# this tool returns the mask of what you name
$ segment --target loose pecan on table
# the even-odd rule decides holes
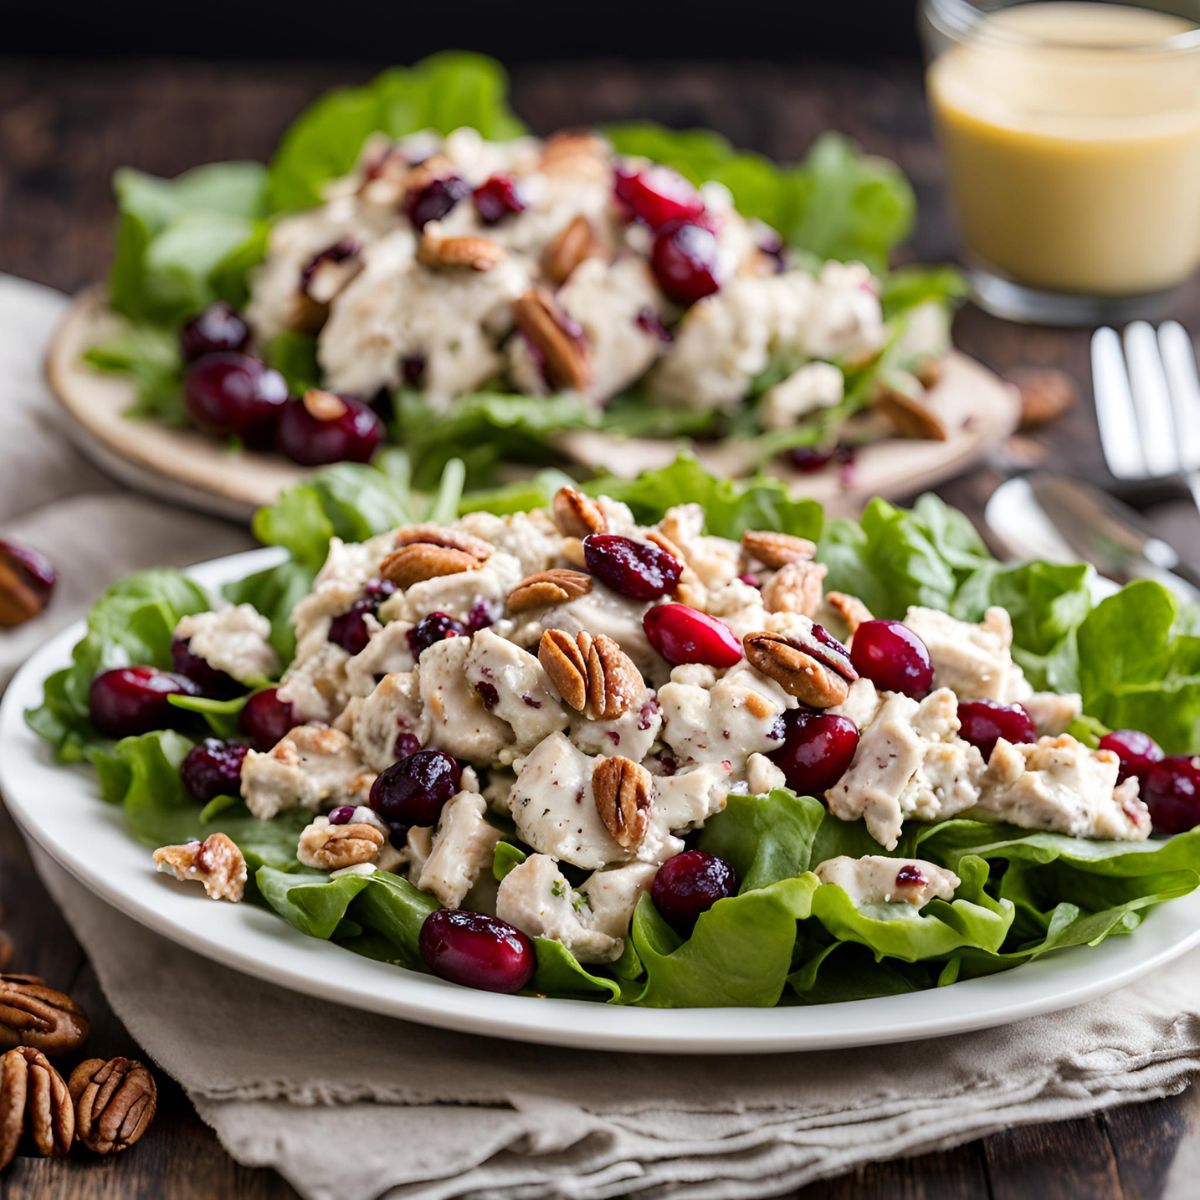
[[[88,1033],[89,1023],[85,1011],[69,997],[50,987],[39,977],[22,974],[0,974],[0,1048],[27,1046],[54,1056],[70,1053],[80,1045]]]
[[[44,1157],[64,1157],[69,1151],[75,1134],[75,1112],[66,1083],[40,1051],[28,1046],[20,1046],[0,1056],[0,1171],[10,1163],[19,1150]]]
[[[115,1057],[107,1061],[97,1058],[80,1063],[71,1074],[68,1085],[69,1093],[74,1102],[76,1135],[81,1143],[94,1153],[106,1156],[128,1149],[141,1138],[155,1116],[157,1104],[157,1088],[153,1075],[142,1063],[122,1057]]]

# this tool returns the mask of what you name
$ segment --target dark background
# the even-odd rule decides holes
[[[382,64],[410,62],[447,45],[488,52],[511,62],[606,56],[629,58],[748,58],[787,61],[816,57],[845,61],[917,53],[913,0],[751,0],[615,3],[610,0],[389,0],[246,0],[239,4],[190,0],[0,0],[0,53],[81,56],[163,56],[254,59],[315,57]]]

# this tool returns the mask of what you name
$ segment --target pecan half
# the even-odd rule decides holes
[[[912,395],[900,388],[880,382],[873,399],[873,405],[902,437],[930,440],[946,441],[948,434],[945,423],[922,396]]]
[[[296,856],[301,864],[317,869],[336,870],[357,864],[374,862],[383,846],[384,833],[374,825],[366,823],[331,824],[327,821],[310,823],[300,834]]]
[[[848,696],[850,683],[858,677],[848,659],[815,639],[788,638],[776,633],[762,631],[748,634],[743,638],[743,648],[747,659],[754,668],[776,682],[791,695],[813,708],[829,708],[843,703]]]
[[[562,284],[583,261],[598,256],[601,252],[600,244],[591,224],[586,217],[581,214],[575,217],[551,240],[542,257],[542,269],[545,276],[556,285]]]
[[[700,609],[707,608],[708,592],[695,569],[690,563],[684,550],[662,530],[652,528],[645,531],[645,539],[658,547],[677,560],[681,565],[681,571],[678,583],[672,594],[673,600]]]
[[[818,611],[823,599],[823,581],[827,573],[827,566],[810,561],[788,563],[778,569],[762,589],[762,596],[765,607],[771,612],[792,612],[811,617]]]
[[[490,543],[465,531],[432,524],[420,524],[404,527],[396,533],[394,541],[397,548],[415,544],[424,544],[459,550],[471,555],[480,561],[484,561],[492,554],[492,547]]]
[[[913,368],[913,373],[923,387],[927,390],[932,390],[940,384],[944,373],[942,360],[933,355],[928,355],[920,360]]]
[[[768,568],[780,568],[789,563],[810,561],[816,552],[816,544],[804,538],[772,531],[745,531],[742,536],[742,546],[746,553]]]
[[[581,539],[591,534],[608,532],[607,518],[597,502],[571,486],[563,486],[555,494],[552,504],[552,512],[556,525],[565,536]]]
[[[424,265],[435,268],[458,269],[469,269],[479,272],[490,270],[501,263],[507,254],[504,247],[489,239],[476,236],[442,237],[427,230],[422,236],[417,253],[417,259]]]
[[[202,883],[209,898],[236,902],[242,899],[247,876],[247,867],[240,848],[224,833],[214,833],[203,841],[162,847],[154,851],[153,860],[158,870],[182,881],[197,881]]]
[[[648,830],[652,803],[653,782],[648,770],[625,757],[615,756],[602,760],[595,768],[592,775],[592,790],[597,811],[614,841],[625,850],[633,850],[642,843]]]
[[[514,323],[541,357],[546,380],[552,387],[582,390],[591,380],[590,356],[586,340],[578,326],[562,309],[550,292],[543,288],[532,288],[513,302]]]
[[[1011,381],[1018,387],[1021,407],[1021,429],[1037,428],[1061,416],[1077,403],[1079,390],[1073,378],[1065,372],[1050,368],[1027,367],[1014,370],[1010,375]]]
[[[836,591],[830,591],[826,597],[826,602],[845,622],[851,635],[856,631],[860,625],[875,618],[863,601],[856,597]]]
[[[0,1056],[0,1171],[9,1164],[20,1147],[42,1157],[65,1157],[69,1151],[75,1134],[75,1114],[66,1083],[41,1052],[22,1045]]]
[[[572,708],[598,720],[616,719],[643,701],[646,689],[645,683],[638,669],[614,640],[604,635],[593,636],[583,630],[574,637],[562,630],[550,629],[543,633],[539,645],[538,658],[561,698]]]
[[[386,556],[380,567],[381,576],[405,590],[417,583],[436,578],[478,569],[482,564],[480,559],[464,551],[422,543],[418,543],[402,547]]]
[[[50,560],[38,550],[10,539],[0,539],[0,627],[10,627],[18,625],[37,616],[49,602],[56,580],[56,572]]]
[[[537,573],[525,579],[507,595],[507,610],[511,613],[518,613],[541,607],[564,603],[587,594],[591,588],[591,577],[583,572],[566,569],[555,568]]]
[[[67,1088],[75,1106],[76,1136],[88,1149],[99,1155],[110,1155],[127,1149],[141,1138],[155,1116],[157,1104],[157,1088],[153,1075],[142,1063],[122,1057],[115,1057],[109,1060],[91,1059],[80,1064],[71,1074]]]
[[[341,418],[346,412],[348,407],[345,401],[335,393],[326,390],[313,388],[306,391],[303,396],[302,402],[307,412],[316,419],[320,421],[332,421]]]
[[[0,1047],[28,1046],[51,1055],[65,1054],[77,1049],[89,1032],[89,1022],[84,1010],[69,997],[45,984],[42,979],[32,975],[0,974]]]
[[[605,144],[600,138],[588,133],[564,131],[552,135],[543,145],[539,166],[543,173],[554,175],[573,175],[583,178],[608,181],[612,175]]]

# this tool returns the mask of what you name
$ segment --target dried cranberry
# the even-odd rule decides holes
[[[287,386],[282,375],[259,360],[241,352],[225,352],[205,356],[188,366],[184,381],[184,393],[187,410],[193,423],[204,432],[222,436],[250,434],[273,421],[287,403]]]
[[[352,656],[358,655],[367,647],[371,633],[366,618],[374,615],[377,609],[377,604],[367,598],[355,602],[349,610],[336,616],[331,620],[327,640],[339,646]]]
[[[1011,744],[1031,743],[1037,741],[1037,730],[1027,711],[1019,705],[1007,705],[989,699],[959,702],[957,712],[961,726],[960,737],[978,748],[985,760],[989,759],[998,739],[1003,738]]]
[[[711,230],[695,223],[676,223],[665,227],[656,235],[651,252],[651,266],[657,282],[664,294],[681,305],[690,305],[718,291],[720,286],[717,276],[717,239]]]
[[[356,806],[352,805],[340,805],[331,810],[328,814],[328,819],[331,825],[344,825],[353,822]]]
[[[1172,756],[1151,764],[1146,770],[1141,789],[1141,795],[1149,810],[1154,831],[1158,833],[1173,834],[1189,830],[1200,824],[1200,757]]]
[[[933,685],[934,670],[928,649],[918,635],[901,622],[893,620],[872,620],[860,624],[855,631],[852,643],[851,661],[860,675],[870,680],[881,690],[900,692],[915,699],[922,699]]]
[[[239,716],[239,728],[251,741],[255,749],[265,752],[270,750],[293,728],[304,723],[290,702],[280,699],[277,688],[267,688],[249,697]]]
[[[410,388],[418,388],[422,385],[427,364],[426,356],[419,354],[411,354],[402,357],[400,365],[402,377],[406,386]]]
[[[174,671],[191,679],[205,697],[228,699],[248,689],[225,672],[212,667],[206,660],[191,651],[189,639],[175,637],[172,641],[172,663]]]
[[[714,617],[683,604],[669,603],[648,609],[643,618],[643,628],[650,643],[670,664],[700,663],[717,668],[731,667],[743,657],[741,644],[728,625]]]
[[[859,743],[859,730],[853,719],[837,714],[799,709],[788,712],[784,719],[785,729],[782,747],[769,755],[771,759],[784,773],[788,787],[799,794],[817,796],[834,786],[850,766]]]
[[[641,169],[634,169],[619,163],[614,167],[614,194],[619,204],[629,217],[645,224],[652,230],[657,230],[669,222],[694,221],[705,214],[705,206],[701,195],[687,179],[665,166],[654,164]]]
[[[277,445],[285,455],[301,465],[314,466],[346,461],[364,463],[369,462],[382,441],[385,433],[383,423],[371,407],[354,397],[309,391],[303,399],[290,402],[282,409],[277,430]]]
[[[1121,782],[1132,774],[1142,779],[1153,764],[1164,759],[1164,750],[1148,735],[1136,730],[1115,730],[1100,739],[1098,748],[1114,752],[1119,758],[1118,777]]]
[[[482,222],[487,225],[494,225],[507,217],[524,211],[528,206],[528,202],[519,183],[512,176],[495,174],[473,191],[473,199],[476,210]]]
[[[421,749],[421,744],[416,735],[406,731],[401,731],[396,737],[393,748],[394,755],[398,759],[405,758]]]
[[[816,447],[795,447],[789,453],[790,461],[795,469],[804,474],[814,474],[823,469],[830,463],[834,455],[834,450]]]
[[[475,690],[484,706],[488,710],[494,709],[499,702],[499,693],[497,689],[492,683],[485,681],[480,681],[475,684]]]
[[[463,199],[471,193],[470,185],[457,174],[435,179],[421,187],[411,190],[406,194],[404,202],[405,212],[414,226],[421,230],[428,222],[443,218]]]
[[[689,931],[699,916],[710,909],[717,901],[735,895],[737,884],[735,872],[725,860],[701,850],[687,850],[669,859],[659,868],[651,888],[651,897],[660,914],[681,933]]]
[[[421,618],[407,633],[407,639],[413,658],[419,660],[423,651],[436,643],[449,638],[468,635],[469,631],[464,623],[446,613],[438,611]]]
[[[466,623],[467,630],[472,633],[488,628],[495,624],[498,614],[487,601],[479,600],[467,614]]]
[[[529,984],[536,970],[536,955],[532,941],[526,934],[495,917],[480,913],[459,910],[437,909],[424,920],[419,937],[419,948],[423,960],[434,974],[460,985],[500,993],[516,993]]]
[[[904,864],[896,873],[895,882],[897,886],[906,887],[919,887],[925,885],[928,881],[925,876],[915,864]]]
[[[219,301],[210,305],[186,323],[180,331],[180,346],[184,363],[190,363],[208,354],[243,350],[250,341],[250,330],[243,318],[227,302]]]
[[[396,849],[402,851],[407,849],[409,827],[402,823],[392,822],[388,824],[388,832],[389,843]]]
[[[761,254],[771,261],[776,273],[780,273],[787,269],[788,259],[786,247],[781,236],[774,229],[767,229],[759,239],[757,247]]]
[[[672,332],[664,325],[662,321],[652,308],[646,306],[638,310],[635,319],[635,325],[645,333],[656,338],[663,343],[671,343],[674,339]]]
[[[240,743],[209,738],[192,748],[184,758],[180,767],[181,780],[189,795],[199,803],[206,804],[221,795],[240,795],[240,771],[249,747]]]
[[[40,551],[31,546],[6,538],[0,538],[0,560],[19,577],[21,583],[33,593],[37,601],[44,607],[49,601],[57,580],[56,570],[50,559]]]
[[[682,564],[672,555],[654,544],[615,534],[592,534],[583,539],[586,566],[591,573],[616,592],[635,599],[646,600],[657,599],[675,589],[682,573]]]
[[[337,266],[358,258],[362,252],[362,246],[358,241],[347,237],[339,240],[312,257],[301,269],[299,285],[300,291],[307,295],[314,276],[321,267],[327,264]]]
[[[435,825],[445,803],[460,789],[461,771],[454,758],[440,750],[419,750],[388,767],[374,780],[370,792],[369,804],[385,821],[424,826]]]
[[[96,675],[90,684],[89,707],[93,723],[102,734],[112,737],[122,737],[144,733],[170,725],[177,712],[168,702],[171,695],[199,695],[199,689],[189,678],[147,666],[140,665],[106,670]]]

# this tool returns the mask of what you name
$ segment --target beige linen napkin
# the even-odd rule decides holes
[[[200,959],[116,913],[38,855],[43,875],[89,955],[115,1012],[160,1066],[179,1080],[232,1155],[246,1164],[273,1166],[309,1197],[367,1200],[382,1194],[426,1200],[472,1197],[518,1200],[564,1197],[592,1200],[621,1195],[727,1199],[770,1196],[873,1160],[945,1147],[1012,1124],[1063,1119],[1180,1091],[1200,1063],[1200,954],[1108,999],[1015,1026],[915,1045],[804,1055],[693,1059],[542,1048],[423,1028],[298,996]],[[18,471],[10,448],[0,474],[0,518],[4,531],[28,537],[57,559],[65,577],[52,610],[24,630],[0,635],[0,678],[110,579],[137,566],[199,559],[242,547],[247,535],[231,526],[110,490],[51,431],[36,359],[60,301],[44,290],[0,279],[0,362],[14,399],[0,414],[0,446],[25,433]]]

